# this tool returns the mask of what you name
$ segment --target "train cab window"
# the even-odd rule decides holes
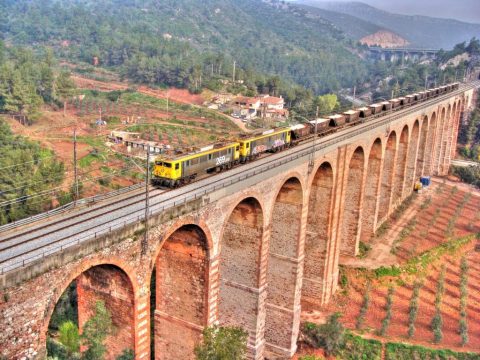
[[[167,168],[171,168],[172,166],[172,164],[170,163],[164,162],[162,165]]]
[[[239,151],[240,147],[238,144],[236,147],[236,151]]]
[[[228,154],[230,154],[232,149],[230,147],[228,150]]]
[[[212,154],[209,154],[208,156],[208,160],[211,160],[212,158]]]
[[[179,163],[176,163],[175,166],[175,170],[178,170],[179,168]]]
[[[160,166],[162,166],[162,161],[157,161],[156,160],[155,165]]]
[[[250,147],[250,143],[246,143],[246,148],[249,148]]]

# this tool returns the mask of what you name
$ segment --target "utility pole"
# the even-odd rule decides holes
[[[150,172],[150,145],[147,145],[146,169],[145,192],[145,226],[144,239],[141,246],[141,252],[144,256],[146,254],[148,246],[149,224],[149,194]]]
[[[77,169],[77,143],[76,132],[76,128],[74,129],[73,138],[73,152],[74,172],[74,205],[76,205],[76,203],[79,197],[78,174]]]
[[[428,74],[426,74],[425,79],[425,90],[427,90],[427,87],[428,83],[427,85],[428,79]]]
[[[233,84],[235,84],[236,66],[236,62],[234,59],[233,64],[233,75],[232,80],[233,78]]]
[[[443,84],[444,85],[445,85],[446,77],[446,73],[444,73]]]
[[[356,86],[354,86],[353,91],[353,97],[352,104],[353,108],[355,108],[355,104],[356,90]]]

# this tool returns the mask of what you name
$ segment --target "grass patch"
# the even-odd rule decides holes
[[[401,343],[389,343],[386,344],[385,359],[390,360],[420,359],[431,360],[479,360],[480,356],[479,354],[463,352],[457,352],[446,349],[432,349],[417,345],[412,345]]]
[[[379,278],[387,276],[392,276],[394,277],[399,276],[404,273],[413,274],[424,272],[430,264],[440,259],[443,255],[456,253],[460,248],[468,244],[477,237],[480,237],[480,234],[469,235],[448,241],[438,246],[426,251],[418,256],[411,259],[405,264],[400,266],[393,265],[389,267],[380,267],[374,270],[375,278]]]
[[[344,343],[341,349],[338,351],[337,356],[338,359],[347,360],[361,360],[365,359],[372,360],[381,360],[382,344],[380,341],[373,339],[366,339],[360,336],[354,334],[346,330],[344,337]]]

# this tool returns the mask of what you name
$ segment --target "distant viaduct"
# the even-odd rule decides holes
[[[105,232],[79,244],[46,254],[40,259],[0,273],[0,354],[9,359],[43,359],[46,352],[46,338],[51,316],[64,290],[75,280],[78,294],[78,320],[81,328],[92,312],[92,304],[98,299],[104,300],[113,317],[115,334],[107,339],[108,359],[113,359],[125,349],[134,349],[136,359],[150,359],[152,348],[156,359],[193,359],[193,349],[204,327],[216,324],[241,326],[248,331],[249,359],[262,359],[270,353],[286,359],[296,352],[302,304],[326,304],[332,299],[338,286],[339,254],[356,256],[360,241],[368,242],[378,227],[412,191],[416,180],[422,175],[446,175],[455,152],[459,122],[463,111],[470,105],[474,89],[465,87],[458,91],[349,129],[317,141],[314,156],[311,142],[282,152],[169,193],[182,198],[183,192],[196,191],[194,196],[151,215],[148,241],[142,249],[144,223],[139,221]]]

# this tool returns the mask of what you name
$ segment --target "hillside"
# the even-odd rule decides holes
[[[308,6],[294,3],[294,5],[301,9],[311,18],[322,19],[326,19],[337,27],[341,31],[351,38],[356,40],[382,30],[382,28],[370,22],[362,20],[354,16],[340,12],[332,11],[312,6]]]
[[[480,37],[480,24],[472,24],[450,19],[443,19],[424,16],[412,16],[395,14],[384,11],[378,9],[360,2],[324,2],[317,0],[298,0],[299,3],[349,15],[362,20],[362,23],[368,22],[377,26],[396,33],[410,42],[412,46],[451,49],[455,44],[469,40],[473,37]],[[365,35],[359,34],[353,38],[360,38]]]
[[[302,85],[318,93],[330,91],[358,82],[366,77],[366,65],[351,51],[353,46],[344,33],[325,19],[308,16],[297,7],[274,0],[269,2],[257,0],[208,0],[200,2],[193,0],[148,0],[141,2],[125,0],[110,0],[98,2],[91,0],[20,0],[0,3],[0,32],[7,42],[32,45],[44,44],[54,46],[61,57],[71,60],[92,63],[94,57],[98,58],[100,65],[120,69],[122,74],[140,82],[152,84],[164,84],[196,90],[218,76],[231,77],[233,60],[237,62],[237,78],[252,83],[258,82],[258,73],[269,75],[275,74],[288,81]]]

